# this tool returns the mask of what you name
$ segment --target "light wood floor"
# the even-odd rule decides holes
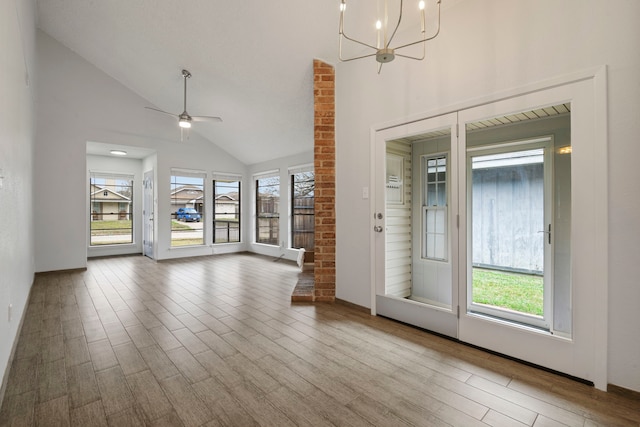
[[[157,263],[140,256],[89,260],[87,271],[37,275],[0,414],[0,425],[161,426],[249,426],[256,425],[289,426],[371,425],[384,426],[589,426],[640,425],[640,403],[613,393],[602,393],[591,387],[423,332],[387,319],[370,316],[366,310],[346,304],[292,305],[289,301],[299,270],[291,263],[243,253]]]

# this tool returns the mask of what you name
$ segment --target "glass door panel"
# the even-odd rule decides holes
[[[470,311],[549,330],[551,275],[546,273],[550,268],[552,256],[551,189],[550,158],[551,137],[534,141],[511,142],[488,148],[471,149],[468,162],[469,192],[471,215],[471,285],[469,289],[468,307]]]

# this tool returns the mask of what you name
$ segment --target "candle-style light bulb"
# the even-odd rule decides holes
[[[421,32],[424,33],[425,31],[425,4],[424,0],[420,0],[418,6],[420,11],[421,17]]]
[[[376,46],[379,50],[380,46],[380,40],[382,24],[380,20],[377,20],[375,26],[376,26],[377,34],[377,41]]]

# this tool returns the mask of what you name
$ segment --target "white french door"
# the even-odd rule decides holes
[[[457,164],[448,160],[457,158],[456,125],[457,115],[453,113],[378,132],[373,148],[375,155],[374,233],[376,284],[373,305],[377,314],[392,318],[452,337],[458,337],[457,315],[458,299],[457,271],[457,241],[458,181]]]
[[[559,81],[500,96],[496,100],[427,119],[378,130],[372,138],[372,276],[372,313],[389,317],[487,349],[593,382],[598,389],[607,389],[607,232],[606,179],[606,104],[604,71]],[[515,292],[508,302],[486,298],[485,291],[506,277],[510,278],[502,288]],[[545,110],[555,110],[556,117],[542,119]],[[519,294],[527,287],[536,288],[531,294]]]
[[[550,135],[514,141],[510,139],[500,142],[493,140],[503,136],[505,131],[500,129],[493,138],[484,135],[485,144],[467,148],[467,215],[469,229],[467,243],[469,247],[470,260],[467,270],[467,291],[468,311],[549,331],[553,328],[552,309],[554,249],[556,239],[553,218],[553,160],[554,140]],[[539,125],[531,125],[525,121],[524,125],[512,125],[510,133],[528,132],[545,133]],[[556,192],[563,205],[570,203],[570,193]],[[561,128],[570,118],[555,119],[552,123]],[[570,250],[570,242],[561,242]],[[563,212],[563,217],[569,217],[570,211]],[[570,218],[563,225],[570,227]],[[562,140],[563,147],[571,142]]]
[[[606,375],[606,366],[598,362],[597,357],[606,351],[606,340],[598,336],[600,316],[607,309],[597,298],[607,284],[596,279],[606,267],[606,257],[599,256],[595,230],[603,226],[595,214],[607,209],[597,202],[594,171],[602,166],[595,156],[603,141],[596,140],[593,83],[587,80],[539,91],[460,111],[459,116],[460,133],[459,140],[459,163],[467,166],[460,169],[461,181],[466,183],[465,196],[460,199],[461,248],[460,255],[460,299],[459,338],[463,341],[526,361],[594,382],[599,388],[607,387],[601,381]],[[543,244],[545,254],[543,266],[547,309],[536,319],[525,320],[526,315],[498,308],[491,311],[479,310],[473,296],[474,282],[474,270],[478,263],[477,240],[481,238],[474,216],[473,160],[482,158],[482,144],[495,144],[484,153],[490,153],[491,149],[506,153],[518,151],[518,146],[500,147],[497,134],[489,138],[475,138],[474,124],[558,105],[571,105],[569,145],[559,146],[547,145],[545,153],[545,171],[553,170],[556,176],[547,172],[546,199],[544,222],[528,232],[542,231],[540,242],[532,235],[528,245]],[[551,157],[560,165],[571,157],[570,167],[551,169]],[[534,129],[539,121],[530,121]]]

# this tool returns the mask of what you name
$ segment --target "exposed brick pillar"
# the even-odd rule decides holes
[[[335,261],[336,228],[335,207],[335,72],[334,67],[319,60],[314,60],[314,137],[315,203],[314,207],[315,213],[314,292],[314,301],[335,301],[335,281],[336,276]]]

